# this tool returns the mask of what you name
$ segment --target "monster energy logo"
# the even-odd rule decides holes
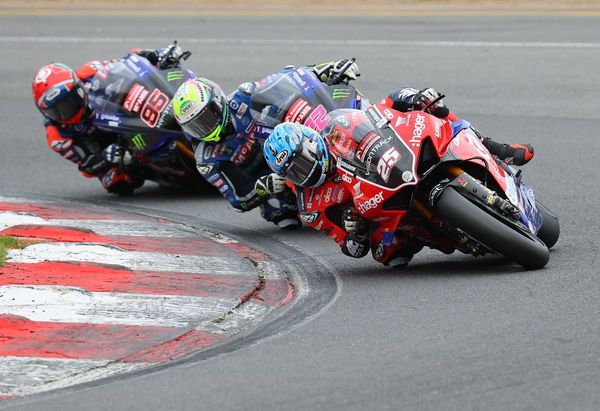
[[[135,146],[137,149],[141,151],[145,149],[147,145],[146,144],[141,134],[137,134],[132,138],[132,142]]]
[[[333,89],[332,98],[335,99],[340,98],[349,97],[353,94],[351,92],[349,89],[335,89],[334,91]]]
[[[183,79],[185,75],[182,71],[178,70],[176,71],[172,71],[167,73],[167,81],[170,82],[175,80],[179,80]]]

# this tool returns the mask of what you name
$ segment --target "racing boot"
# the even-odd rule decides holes
[[[511,145],[499,143],[494,141],[488,137],[483,137],[481,140],[484,146],[489,150],[491,154],[495,156],[500,160],[507,164],[513,164],[517,166],[522,166],[529,162],[534,157],[534,148],[529,144],[515,144]]]

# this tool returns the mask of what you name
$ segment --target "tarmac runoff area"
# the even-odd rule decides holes
[[[191,227],[177,222],[136,213],[55,201],[35,201],[0,196],[0,236],[10,236],[39,242],[20,249],[8,249],[5,266],[0,269],[0,399],[4,400],[84,383],[119,374],[135,372],[185,358],[219,344],[225,344],[231,337],[258,324],[271,314],[295,300],[294,285],[288,279],[285,269],[266,254],[220,233]]]

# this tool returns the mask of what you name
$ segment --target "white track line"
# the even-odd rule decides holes
[[[39,384],[47,381],[61,378],[89,369],[104,366],[110,361],[104,360],[89,360],[75,359],[49,358],[0,356],[0,392],[5,392],[8,390],[23,386]]]
[[[368,46],[381,47],[444,47],[525,48],[582,48],[586,49],[593,48],[600,48],[600,43],[580,42],[529,42],[469,41],[413,41],[391,40],[342,40],[330,39],[326,40],[290,39],[246,39],[234,38],[230,39],[220,38],[206,38],[202,39],[196,38],[179,38],[178,43],[184,44],[219,45],[225,44],[232,45],[282,45],[286,46],[293,45],[314,47],[319,46],[341,46],[364,47]],[[122,38],[106,37],[57,37],[25,36],[21,37],[13,36],[0,36],[0,42],[55,43],[122,43]],[[156,43],[173,41],[169,38],[133,38],[127,39],[132,43]]]
[[[14,395],[21,396],[70,386],[95,380],[109,376],[148,367],[149,363],[134,363],[112,362],[100,360],[67,359],[55,358],[18,357],[0,357],[0,395]]]
[[[192,273],[201,273],[256,276],[256,272],[252,263],[240,258],[229,258],[167,253],[135,251],[126,251],[116,246],[90,243],[66,243],[57,242],[34,244],[22,249],[13,249],[7,250],[7,262],[16,263],[37,263],[47,261],[60,261],[87,262],[122,266],[132,270],[141,270]]]
[[[130,325],[143,326],[196,327],[200,322],[216,319],[228,312],[239,303],[240,299],[230,298],[202,297],[171,295],[90,292],[81,288],[62,286],[7,285],[0,287],[0,305],[2,314],[22,316],[32,321],[45,322],[76,323]]]

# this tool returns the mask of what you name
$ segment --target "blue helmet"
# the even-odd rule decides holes
[[[277,125],[263,146],[264,155],[269,166],[275,173],[285,178],[296,185],[304,187],[317,187],[325,182],[329,165],[329,154],[324,140],[317,132],[303,125],[296,123],[287,122]]]

